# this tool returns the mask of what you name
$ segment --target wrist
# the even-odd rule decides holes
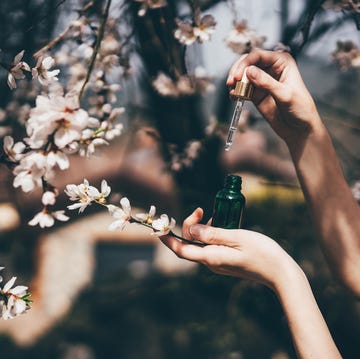
[[[289,256],[284,262],[284,263],[279,265],[279,273],[274,282],[272,288],[279,298],[281,302],[282,299],[287,297],[294,288],[305,287],[309,286],[307,278],[305,274],[299,265]]]
[[[298,158],[301,154],[306,146],[310,144],[323,143],[324,136],[328,136],[327,131],[321,119],[317,113],[315,113],[313,118],[308,124],[306,130],[302,131],[298,131],[294,136],[286,138],[284,140],[288,148],[290,153],[294,160]]]

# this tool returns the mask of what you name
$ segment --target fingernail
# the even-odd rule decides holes
[[[189,231],[192,236],[196,238],[197,237],[199,236],[204,226],[199,224],[197,224],[190,226],[190,227]]]

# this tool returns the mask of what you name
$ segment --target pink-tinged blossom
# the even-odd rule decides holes
[[[131,218],[131,206],[129,200],[125,197],[123,197],[120,201],[121,208],[117,206],[113,205],[108,205],[107,207],[111,215],[115,220],[109,225],[108,229],[112,231],[118,229],[122,230],[125,226],[125,225]]]
[[[251,51],[253,48],[262,47],[266,39],[264,36],[258,36],[256,32],[248,27],[246,19],[234,24],[234,28],[230,31],[225,40],[226,45],[236,53],[243,54]]]
[[[69,217],[65,215],[63,210],[58,211],[50,212],[44,208],[41,212],[37,213],[28,223],[30,226],[34,226],[38,225],[42,228],[51,227],[55,224],[55,219],[61,221],[68,221]]]
[[[172,219],[170,221],[169,218],[166,214],[162,214],[159,219],[153,221],[152,223],[152,227],[154,230],[154,235],[159,236],[167,235],[175,226],[176,222],[174,218],[170,218]]]
[[[23,50],[15,56],[14,60],[10,66],[7,81],[7,83],[10,89],[14,89],[17,87],[16,84],[16,79],[21,79],[25,78],[25,73],[24,75],[23,71],[31,71],[30,67],[29,66],[26,62],[22,61],[22,58],[24,54],[24,50]]]
[[[194,89],[196,93],[207,93],[214,92],[215,90],[215,86],[211,77],[209,77],[204,68],[198,65],[195,69],[194,74],[191,78],[191,82]],[[178,86],[179,88],[179,83]]]
[[[145,15],[149,7],[151,9],[156,9],[167,6],[167,1],[165,0],[133,0],[140,3],[143,3],[138,11],[138,16],[142,17],[143,16]]]
[[[10,161],[16,162],[20,160],[22,158],[23,154],[22,154],[26,147],[24,143],[20,142],[14,143],[14,139],[10,136],[5,136],[4,138],[3,145],[4,151],[8,157]]]
[[[360,181],[357,181],[352,185],[351,190],[353,195],[355,199],[359,204],[360,202]]]
[[[199,8],[194,13],[194,23],[192,24],[189,22],[176,19],[177,28],[174,33],[174,37],[182,44],[187,45],[192,45],[196,40],[200,43],[210,40],[211,36],[215,32],[216,21],[212,15],[206,15],[201,17]]]
[[[322,7],[325,9],[333,9],[337,11],[347,10],[355,12],[360,13],[360,1],[358,0],[328,0],[323,3]]]
[[[161,95],[164,96],[178,97],[179,96],[189,96],[197,93],[212,92],[215,88],[210,78],[206,75],[203,69],[204,68],[196,67],[194,75],[187,75],[179,76],[176,81],[172,79],[168,76],[161,72],[158,75],[153,81],[152,84],[157,92]]]
[[[179,92],[175,82],[169,77],[162,72],[160,72],[157,77],[156,77],[152,83],[152,84],[159,94],[160,94],[164,96],[171,96],[175,97],[179,95]]]
[[[36,66],[31,70],[32,72],[32,78],[34,79],[38,79],[39,83],[43,85],[47,85],[51,82],[55,81],[59,81],[58,80],[57,76],[61,70],[57,69],[50,71],[50,68],[54,66],[55,61],[52,57],[48,56],[44,58],[42,57],[38,58]]]
[[[333,60],[339,67],[342,71],[346,71],[352,68],[356,68],[360,69],[360,49],[351,41],[338,41],[336,50],[332,54]]]
[[[17,286],[12,288],[16,280],[16,277],[12,277],[5,285],[1,291],[0,289],[0,315],[4,320],[11,319],[15,318],[15,317],[24,313],[29,309],[28,302],[25,298],[27,291],[28,287],[24,286]]]
[[[144,223],[149,224],[150,224],[153,222],[155,214],[156,214],[156,207],[152,205],[148,213],[140,213],[135,215],[135,218],[139,220]]]
[[[200,9],[195,10],[195,22],[196,26],[194,28],[194,34],[199,42],[201,43],[205,41],[207,41],[211,39],[211,35],[215,32],[216,21],[212,15],[205,15],[201,17]]]
[[[184,22],[178,19],[176,19],[177,28],[174,33],[174,37],[182,44],[187,46],[191,45],[195,42],[197,38],[194,32],[194,27],[188,22]]]
[[[63,149],[74,141],[81,140],[82,132],[91,122],[88,113],[79,107],[78,97],[74,94],[70,94],[63,96],[56,94],[51,96],[39,95],[36,99],[36,107],[30,111],[30,117],[26,124],[26,128],[28,136],[27,143],[33,148],[40,148],[48,142],[50,136],[53,136],[53,140],[55,144],[59,149]]]

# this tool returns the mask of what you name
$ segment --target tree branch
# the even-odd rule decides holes
[[[93,69],[95,64],[96,58],[99,51],[104,34],[105,30],[106,23],[109,15],[109,10],[112,0],[108,0],[106,6],[103,16],[102,22],[101,23],[96,41],[95,46],[90,62],[86,77],[82,86],[79,93],[79,101],[85,89],[85,87],[89,80]]]

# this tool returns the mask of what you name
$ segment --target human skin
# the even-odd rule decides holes
[[[204,243],[206,246],[201,246],[182,242],[171,236],[164,236],[160,239],[179,257],[206,265],[211,270],[216,273],[248,279],[267,286],[275,292],[285,313],[298,357],[302,359],[316,358],[337,359],[342,357],[333,340],[323,317],[318,307],[307,279],[303,271],[292,258],[272,239],[260,233],[241,229],[237,230],[228,230],[197,224],[202,220],[203,212],[199,207],[183,222],[182,234],[184,238]]]
[[[237,80],[241,79],[245,68],[248,79],[255,87],[253,101],[259,111],[278,135],[285,141],[293,161],[301,187],[310,210],[315,227],[319,235],[320,243],[331,270],[340,282],[359,300],[360,296],[360,207],[355,200],[345,179],[338,159],[330,137],[319,115],[315,104],[302,79],[295,61],[289,54],[262,50],[254,50],[245,57],[240,58],[230,69],[227,81],[228,87],[233,88]]]

